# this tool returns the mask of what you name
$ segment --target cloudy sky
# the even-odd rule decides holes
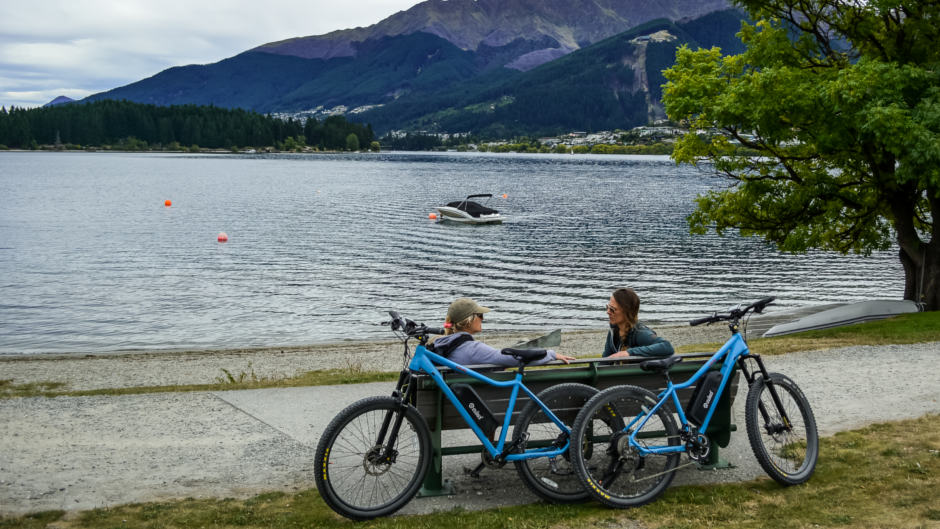
[[[212,63],[262,44],[294,37],[324,34],[334,30],[371,25],[394,13],[417,4],[420,0],[269,0],[262,2],[243,0],[210,1],[198,0],[38,0],[27,3],[3,0],[0,4],[0,106],[34,107],[43,105],[61,94],[76,99],[146,78],[172,66]]]

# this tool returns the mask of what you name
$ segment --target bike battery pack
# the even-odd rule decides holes
[[[489,439],[493,439],[498,424],[490,409],[486,405],[482,399],[472,386],[465,384],[455,384],[450,387],[459,400],[466,408],[471,417]]]
[[[686,414],[689,421],[697,426],[701,426],[705,419],[711,407],[717,404],[717,400],[716,396],[722,379],[722,374],[718,371],[712,371],[704,375],[696,387],[686,407]]]

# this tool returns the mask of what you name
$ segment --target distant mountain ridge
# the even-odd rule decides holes
[[[433,34],[464,50],[475,51],[481,46],[499,48],[519,40],[544,43],[542,47],[528,51],[501,65],[517,69],[528,69],[652,20],[664,18],[674,21],[698,17],[708,13],[729,8],[731,4],[726,0],[428,0],[391,16],[371,26],[335,31],[323,35],[294,38],[262,45],[252,50],[311,59],[327,59],[358,56],[357,43],[420,32]]]
[[[553,106],[566,104],[583,112],[581,131],[621,118],[623,125],[656,116],[661,75],[650,67],[670,67],[676,46],[684,42],[694,46],[735,45],[734,35],[740,27],[741,12],[727,7],[727,0],[633,0],[625,1],[603,0],[428,0],[371,26],[266,44],[212,64],[174,67],[137,82],[89,97],[85,100],[118,99],[165,106],[191,104],[248,109],[264,113],[341,112],[356,120],[376,120],[376,131],[416,127],[448,131],[444,126],[480,124],[498,132],[492,119],[449,119],[474,112],[460,108],[487,105],[495,109],[525,112],[536,93],[551,115],[566,115],[547,128],[571,124],[571,112]],[[641,57],[630,39],[622,40],[620,50],[593,51],[597,45],[618,35],[641,35],[663,29],[677,36],[674,44],[649,46],[655,60],[647,61],[646,46]],[[528,115],[512,117],[517,125],[534,122]],[[638,25],[632,23],[657,13],[663,15]],[[540,74],[545,67],[563,79]],[[619,104],[621,109],[600,120],[599,114],[611,112]],[[565,65],[559,71],[549,68],[556,63]],[[581,59],[564,61],[574,54]],[[697,18],[687,15],[706,12]]]
[[[58,96],[52,100],[42,106],[46,107],[69,103],[76,101],[70,97],[64,96]]]

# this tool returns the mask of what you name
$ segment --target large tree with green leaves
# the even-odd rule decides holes
[[[688,122],[691,132],[678,141],[673,157],[678,162],[712,162],[715,170],[733,181],[729,187],[700,196],[689,222],[693,231],[738,229],[744,235],[760,235],[785,251],[799,252],[814,248],[862,253],[886,249],[896,242],[905,274],[905,298],[925,302],[928,310],[940,310],[940,28],[939,0],[738,0],[755,22],[742,25],[740,36],[747,49],[741,55],[723,56],[719,49],[701,50],[679,49],[675,66],[665,72],[664,102],[670,119]]]

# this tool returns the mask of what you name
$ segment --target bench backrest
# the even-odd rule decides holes
[[[578,382],[602,390],[612,386],[626,384],[639,386],[657,393],[666,387],[665,378],[659,374],[644,371],[637,365],[646,358],[640,358],[623,361],[613,361],[602,359],[577,360],[568,365],[562,364],[526,368],[523,380],[526,386],[536,394],[547,388],[561,383]],[[467,428],[466,423],[428,375],[420,375],[416,380],[418,389],[416,403],[418,410],[427,421],[431,431],[461,429]],[[480,382],[466,375],[445,368],[441,370],[448,385],[459,383],[472,385],[499,423],[503,422],[508,405],[510,389],[496,387]],[[683,361],[673,366],[670,372],[674,383],[683,382],[702,366],[712,354],[682,354]],[[471,366],[476,370],[495,380],[511,380],[516,371],[492,366]],[[738,376],[736,372],[723,398],[729,407],[736,393]],[[511,423],[530,400],[524,392],[519,391]],[[570,424],[579,409],[554,410],[561,413],[560,419]],[[694,386],[678,392],[681,403],[685,406],[694,391]]]

